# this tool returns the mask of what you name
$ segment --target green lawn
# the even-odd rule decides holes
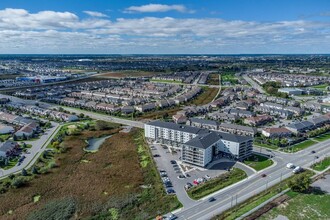
[[[262,156],[258,155],[252,155],[244,161],[244,165],[245,164],[253,168],[257,171],[263,170],[264,169],[272,165],[273,163],[273,161],[267,157]]]
[[[297,152],[304,149],[309,147],[317,143],[316,141],[310,140],[306,140],[304,141],[294,145],[290,146],[289,149],[285,147],[284,149],[283,147],[283,151],[286,152]]]
[[[179,81],[167,80],[159,80],[153,79],[149,81],[152,81],[150,82],[163,83],[172,83],[181,84],[185,84]]]
[[[271,145],[259,143],[255,143],[254,145],[258,147],[268,148],[269,149],[277,150],[280,148],[274,145]]]
[[[247,175],[244,171],[237,168],[233,168],[230,172],[220,175],[220,176],[213,179],[190,189],[187,192],[190,197],[191,198],[197,200],[202,198],[217,191],[244,179],[248,176]]]
[[[11,136],[11,134],[1,134],[0,136],[0,140],[4,142],[10,138]]]
[[[330,86],[327,84],[319,84],[321,85],[312,86],[312,88],[321,89],[322,90],[326,90],[326,87]]]
[[[330,165],[330,157],[326,157],[326,158],[319,162],[314,164],[311,168],[317,171],[322,171],[329,167]]]
[[[14,158],[10,160],[9,161],[8,165],[6,166],[1,167],[2,169],[7,170],[15,166],[16,166],[16,165],[18,162],[19,158],[17,157],[15,158]]]
[[[277,207],[271,210],[267,213],[263,215],[260,219],[273,219],[280,215],[286,216],[289,219],[330,219],[330,210],[329,206],[330,202],[330,195],[320,193],[316,192],[306,194],[302,193],[298,193],[288,192],[287,195],[291,198],[285,205]]]
[[[327,134],[323,134],[312,139],[319,141],[324,141],[330,139],[330,133],[325,133]]]

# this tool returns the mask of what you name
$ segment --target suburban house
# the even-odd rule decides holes
[[[219,126],[218,122],[211,120],[202,119],[198,118],[191,118],[187,121],[187,125],[193,126],[195,127],[208,129],[213,130],[218,130],[218,124]]]
[[[249,125],[252,126],[258,126],[266,124],[273,121],[273,117],[268,115],[259,115],[261,116],[249,117],[244,119],[244,123]]]
[[[286,128],[266,128],[262,129],[262,135],[265,135],[263,136],[271,138],[280,137],[288,137],[292,136],[293,133],[288,129]]]
[[[175,114],[177,115],[173,115],[172,118],[175,123],[180,124],[184,124],[186,123],[188,119],[185,115],[181,114]]]
[[[246,136],[252,136],[252,137],[256,135],[257,133],[257,129],[253,127],[237,125],[235,124],[222,123],[221,125],[220,123],[218,130],[223,132],[227,132],[233,134],[241,135]]]
[[[31,122],[33,123],[30,123],[26,125],[25,125],[15,133],[15,136],[19,138],[23,138],[25,136],[27,138],[31,138],[36,131],[37,131],[39,127],[35,122]]]
[[[1,124],[0,125],[0,134],[9,134],[14,133],[14,128],[12,126],[8,126]]]
[[[0,145],[0,157],[7,157],[11,155],[17,155],[19,150],[19,147],[17,143],[12,141],[7,141],[5,142],[1,142]]]

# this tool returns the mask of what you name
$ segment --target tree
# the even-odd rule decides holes
[[[26,169],[23,168],[22,171],[22,176],[27,176],[28,174],[26,170]]]
[[[14,178],[12,182],[12,186],[15,188],[18,188],[24,186],[27,182],[27,181],[26,177],[21,176],[17,176],[19,177]]]
[[[34,174],[39,174],[39,173],[38,169],[34,166],[33,165],[32,172]]]
[[[297,175],[299,176],[295,176],[292,180],[289,181],[288,186],[289,187],[294,191],[297,192],[303,192],[307,190],[309,188],[312,181],[311,180],[308,176],[304,175]]]

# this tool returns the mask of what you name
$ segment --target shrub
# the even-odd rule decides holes
[[[30,214],[27,218],[29,220],[42,220],[46,219],[51,220],[57,220],[59,219],[64,220],[68,220],[72,217],[76,210],[76,202],[71,198],[66,198],[59,200],[55,200],[47,203],[40,209]]]
[[[22,176],[17,176],[19,177],[15,177],[12,181],[12,186],[15,188],[19,188],[25,185],[26,185],[27,181],[27,178]]]

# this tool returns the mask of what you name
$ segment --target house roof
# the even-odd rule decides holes
[[[209,131],[205,129],[202,129],[195,127],[184,125],[179,125],[174,123],[159,121],[159,120],[157,121],[149,122],[148,125],[152,125],[153,126],[166,128],[179,131],[195,134],[201,134],[206,133]]]
[[[239,143],[247,141],[252,139],[253,138],[249,137],[237,135],[221,132],[209,131],[208,133],[202,134],[199,135],[189,141],[184,144],[187,145],[199,148],[205,149],[209,147],[220,140],[222,140],[234,142]]]
[[[190,118],[190,121],[193,123],[205,124],[207,125],[218,126],[218,122],[211,120],[202,119],[198,118]]]

